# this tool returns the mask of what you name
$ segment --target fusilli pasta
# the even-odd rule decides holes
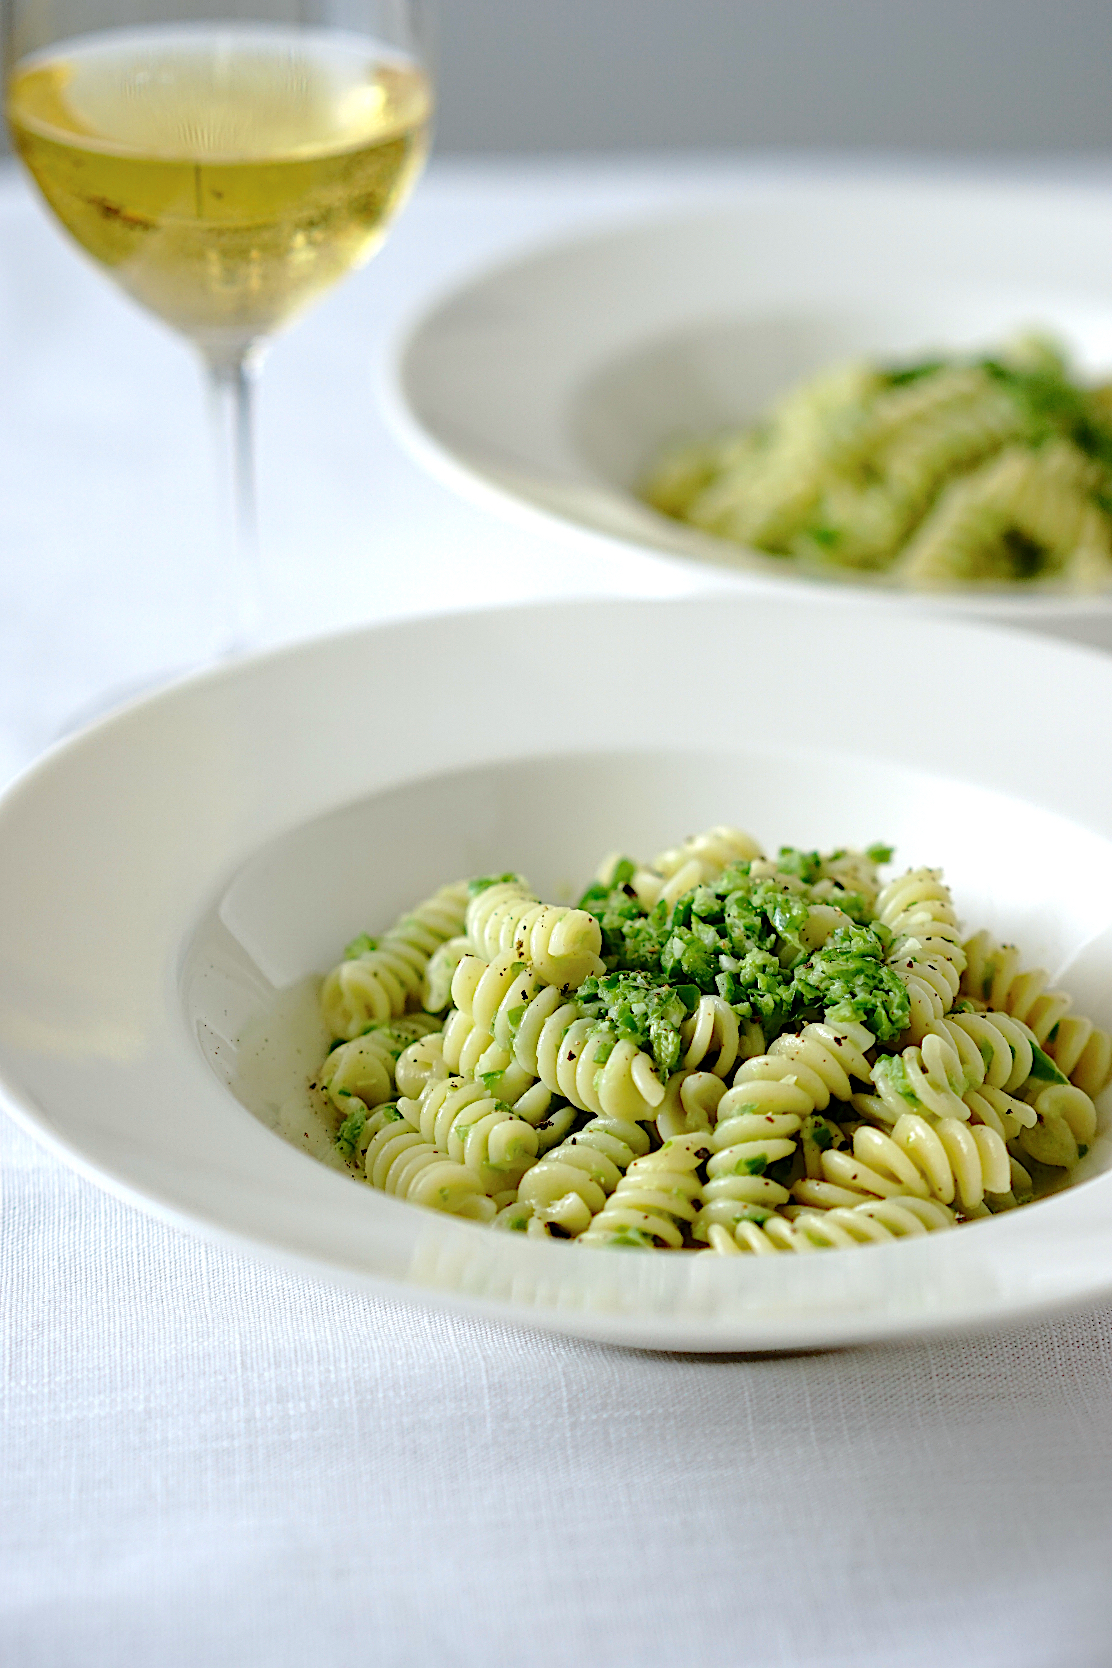
[[[592,1218],[601,1210],[635,1156],[646,1154],[651,1143],[647,1131],[635,1121],[599,1116],[554,1148],[526,1174],[518,1190],[518,1201],[529,1208],[537,1224],[557,1228],[567,1237],[577,1237],[589,1227]]]
[[[440,1151],[476,1173],[492,1192],[515,1186],[538,1153],[538,1140],[533,1124],[489,1093],[482,1082],[454,1077],[429,1082],[418,1100],[400,1099],[397,1106],[403,1117]],[[547,1110],[547,1106],[539,1109],[538,1123]]]
[[[838,1249],[913,1237],[955,1225],[954,1213],[936,1200],[911,1197],[866,1200],[850,1207],[842,1206],[820,1211],[802,1209],[792,1216],[769,1216],[762,1225],[754,1220],[738,1221],[732,1233],[721,1224],[712,1224],[708,1231],[711,1251],[723,1254],[795,1252],[804,1253],[824,1249]]]
[[[371,1108],[388,1101],[394,1092],[396,1065],[401,1054],[416,1041],[435,1031],[436,1022],[429,1016],[414,1014],[371,1027],[359,1037],[336,1046],[326,1058],[319,1076],[319,1084],[339,1110],[346,1111],[345,1102],[356,1096]]]
[[[522,881],[496,881],[483,887],[468,903],[466,915],[467,936],[479,955],[488,960],[512,950],[544,984],[565,988],[577,987],[588,976],[604,971],[600,957],[601,937],[598,922],[585,910],[542,904]]]
[[[467,896],[467,883],[459,882],[444,887],[398,920],[380,940],[355,940],[350,955],[327,975],[321,993],[321,1009],[334,1037],[349,1040],[361,1034],[369,1025],[400,1016],[421,991],[427,964],[434,951],[446,940],[458,935],[463,925]]]
[[[1112,437],[1105,389],[1085,389],[1072,380],[1061,352],[1033,337],[980,361],[933,361],[890,369],[862,364],[828,370],[788,393],[760,425],[701,442],[684,441],[659,457],[643,486],[643,495],[656,510],[721,537],[814,567],[889,572],[901,584],[913,587],[1046,580],[1081,590],[1112,584]]]
[[[661,1147],[634,1160],[582,1237],[585,1243],[665,1246],[676,1250],[683,1246],[685,1231],[694,1221],[702,1205],[703,1187],[697,1170],[710,1153],[707,1138],[699,1134],[678,1135],[664,1142]]]
[[[1008,1013],[1028,1026],[1038,1042],[1067,1078],[1091,1096],[1099,1094],[1112,1078],[1112,1035],[1095,1027],[1089,1019],[1069,1013],[1073,1000],[1064,992],[1048,989],[1049,975],[1042,969],[1023,970],[1019,950],[1013,945],[999,943],[985,930],[966,940],[963,947],[967,960],[961,983],[962,993],[979,1005]]]
[[[576,1239],[593,1246],[758,1255],[844,1249],[920,1236],[1022,1205],[1067,1181],[1099,1135],[1095,1098],[1112,1075],[1112,1037],[1070,1011],[1069,998],[984,932],[965,939],[940,870],[916,867],[881,884],[888,847],[815,853],[786,847],[768,859],[749,835],[721,826],[661,853],[648,868],[611,856],[577,908],[545,904],[516,876],[446,886],[377,941],[360,938],[322,984],[322,1014],[337,1037],[317,1077],[336,1120],[336,1149],[355,1175],[397,1196],[533,1237]]]
[[[389,1120],[383,1114],[393,1108],[371,1115],[382,1120],[365,1149],[364,1162],[366,1179],[373,1186],[404,1199],[452,1214],[470,1217],[480,1221],[492,1221],[497,1208],[486,1192],[481,1178],[476,1171],[446,1156],[438,1147],[428,1142],[400,1115]]]

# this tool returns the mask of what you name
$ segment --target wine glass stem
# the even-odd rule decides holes
[[[259,638],[261,593],[254,450],[254,391],[258,365],[257,356],[249,350],[236,358],[203,353],[216,454],[218,535],[223,544],[224,571],[217,579],[228,604],[216,648],[220,654],[234,654],[254,645]]]

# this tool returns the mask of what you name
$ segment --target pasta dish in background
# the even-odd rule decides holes
[[[1042,338],[1029,338],[982,359],[938,358],[894,368],[860,362],[827,370],[790,391],[763,421],[713,437],[677,442],[655,461],[640,491],[654,509],[715,535],[820,570],[883,571],[910,588],[1049,582],[1069,590],[1097,590],[1112,584],[1112,385],[1087,389],[1070,376],[1063,353]]]

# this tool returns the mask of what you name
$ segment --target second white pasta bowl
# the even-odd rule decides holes
[[[938,352],[976,355],[1032,329],[1060,339],[1086,378],[1112,375],[1112,200],[1102,191],[916,178],[853,180],[832,178],[759,186],[698,212],[679,210],[538,250],[462,284],[423,313],[400,345],[386,400],[401,436],[427,466],[459,490],[514,518],[543,522],[573,537],[618,541],[728,574],[750,593],[822,597],[852,607],[863,592],[901,607],[1002,619],[1102,642],[1112,633],[1112,599],[1022,584],[907,592],[887,576],[829,567],[819,574],[660,515],[639,499],[639,487],[662,448],[682,437],[710,436],[758,420],[788,387],[833,365],[863,359],[894,365]]]

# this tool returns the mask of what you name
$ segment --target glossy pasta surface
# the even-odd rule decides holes
[[[962,928],[940,869],[919,868],[882,876],[893,854],[883,846],[823,853],[784,846],[771,858],[743,831],[718,826],[644,861],[611,853],[575,907],[546,903],[516,874],[447,883],[379,936],[359,935],[321,985],[321,1009],[336,1038],[316,1077],[340,1156],[358,1179],[408,1200],[508,1231],[596,1246],[735,1256],[853,1249],[941,1231],[1019,1207],[1068,1183],[1098,1134],[1096,1099],[1112,1077],[1112,1042],[1012,946]]]

